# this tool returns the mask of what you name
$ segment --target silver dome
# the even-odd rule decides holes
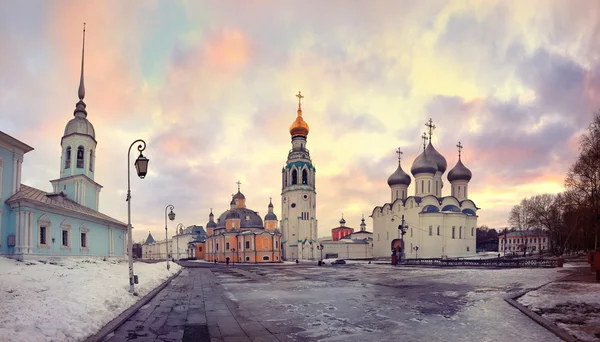
[[[460,158],[459,159],[457,163],[454,168],[450,171],[447,177],[450,182],[452,182],[456,180],[461,180],[470,181],[472,177],[472,173],[468,168],[464,166]]]
[[[411,181],[411,177],[405,172],[403,170],[399,161],[398,166],[398,167],[392,175],[388,178],[387,182],[390,187],[396,185],[410,185]]]
[[[240,228],[264,228],[262,219],[258,215],[257,213],[249,209],[243,208],[234,208],[229,210],[228,210],[221,214],[217,222],[217,228],[225,228],[226,222],[227,219],[236,218],[240,218]]]
[[[438,170],[438,167],[435,161],[434,161],[427,155],[426,151],[424,151],[415,159],[411,168],[411,173],[415,176],[418,174],[427,173],[435,175]]]
[[[91,137],[95,140],[95,130],[92,124],[83,116],[77,115],[67,123],[66,128],[65,126],[64,137],[73,134],[78,134],[87,135]]]
[[[447,162],[445,158],[434,148],[430,141],[426,149],[426,153],[428,157],[434,161],[437,165],[437,168],[439,172],[443,174],[446,171],[447,167]]]
[[[267,221],[271,220],[272,221],[277,221],[277,216],[272,212],[270,212],[266,214],[264,220]]]

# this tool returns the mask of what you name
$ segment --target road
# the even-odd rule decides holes
[[[567,269],[432,269],[396,267],[385,265],[344,265],[319,267],[310,265],[240,265],[209,267],[205,264],[190,264],[201,268],[188,268],[158,296],[164,303],[154,299],[148,306],[152,312],[131,319],[115,332],[114,341],[135,337],[135,341],[170,341],[203,340],[220,341],[363,341],[383,338],[407,341],[464,341],[468,340],[491,341],[560,341],[557,337],[526,317],[503,300],[505,296],[537,287],[566,275]],[[197,317],[191,320],[185,317]]]

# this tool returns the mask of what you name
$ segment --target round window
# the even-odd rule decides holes
[[[306,195],[303,195],[304,200],[307,200],[308,199],[308,195],[304,194]]]
[[[295,208],[296,206],[295,202],[294,204],[293,202],[291,205],[292,208]]]

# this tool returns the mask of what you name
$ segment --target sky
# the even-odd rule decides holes
[[[525,197],[562,191],[565,175],[578,153],[578,140],[600,106],[600,3],[596,1],[325,1],[82,1],[0,0],[0,129],[36,149],[25,155],[22,183],[51,192],[49,180],[59,178],[61,138],[75,107],[80,73],[82,26],[86,22],[85,83],[88,118],[96,130],[97,149],[95,180],[104,186],[100,194],[100,211],[126,223],[127,151],[133,140],[144,139],[148,144],[144,153],[150,160],[148,176],[142,180],[132,174],[132,218],[135,242],[143,240],[150,230],[157,239],[164,236],[165,206],[175,205],[176,220],[167,222],[171,233],[177,224],[205,226],[211,207],[217,216],[228,208],[239,179],[248,207],[265,216],[270,196],[274,199],[275,213],[281,216],[281,172],[292,144],[288,129],[296,116],[298,91],[303,91],[303,117],[310,127],[307,145],[316,168],[317,214],[320,236],[328,236],[343,214],[349,227],[358,228],[362,214],[372,232],[371,211],[391,199],[387,179],[397,166],[397,147],[403,149],[402,166],[407,173],[422,147],[420,138],[430,117],[436,126],[432,143],[448,162],[443,194],[450,195],[446,175],[458,160],[457,143],[462,142],[462,161],[473,173],[468,196],[480,207],[478,225],[506,227],[509,209]]]

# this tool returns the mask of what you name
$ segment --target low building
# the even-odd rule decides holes
[[[142,254],[144,259],[163,260],[167,260],[167,245],[169,253],[168,258],[171,259],[173,255],[172,253],[173,249],[173,239],[156,241],[153,237],[150,232],[142,248]]]
[[[203,227],[198,225],[194,225],[184,228],[186,229],[181,228],[175,233],[178,233],[171,238],[174,240],[173,244],[174,248],[172,253],[171,253],[176,260],[183,258],[196,258],[196,245],[193,243],[199,243],[204,241],[207,235],[207,234]]]
[[[539,229],[533,229],[531,230],[524,230],[506,231],[500,234],[499,235],[498,247],[499,252],[504,252],[514,254],[523,253],[524,250],[529,254],[544,252],[549,249],[549,237],[546,231]]]
[[[360,230],[355,233],[353,228],[347,227],[345,225],[346,221],[342,218],[340,221],[340,226],[332,229],[332,240],[320,240],[321,254],[321,259],[337,258],[342,259],[369,259],[373,258],[373,242],[372,233],[367,231],[364,217],[361,219]],[[345,233],[350,232],[349,235]],[[340,238],[338,237],[344,235]]]

